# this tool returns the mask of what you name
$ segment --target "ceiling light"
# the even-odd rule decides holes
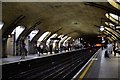
[[[8,35],[8,38],[11,38],[11,35]]]
[[[120,29],[120,25],[119,25],[114,28],[119,29]]]
[[[116,0],[116,1],[120,3],[120,0]]]
[[[118,24],[118,20],[117,22],[118,19],[115,19],[115,17],[108,13],[106,13],[105,16],[109,19],[117,24]]]
[[[100,26],[100,31],[104,31],[104,26]]]
[[[120,2],[120,0],[117,0],[117,1],[117,2],[115,1],[116,0],[107,0],[111,5],[119,10],[120,10],[119,6],[120,8],[120,5],[118,3],[116,3],[118,2]]]
[[[120,17],[117,15],[110,13],[109,15],[113,18],[117,20],[118,20],[118,17],[120,20]]]

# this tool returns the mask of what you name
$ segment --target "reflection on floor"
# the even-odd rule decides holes
[[[105,58],[104,55],[105,51],[103,49],[101,60],[100,72],[99,73],[99,78],[118,78],[119,69],[118,71],[119,67],[118,63],[119,65],[119,62],[120,55],[117,54],[116,56],[113,56],[113,54],[110,54],[110,58]]]
[[[109,54],[110,58],[106,58],[104,57],[105,51],[106,50],[102,50],[98,55],[96,60],[94,60],[94,62],[88,71],[88,72],[84,78],[87,79],[85,78],[89,79],[87,78],[91,79],[90,78],[94,79],[92,78],[97,79],[106,79],[104,78],[112,79],[115,78],[113,79],[117,80],[119,79],[120,80],[120,63],[119,64],[120,59],[120,55],[118,53],[115,57],[114,54],[114,52],[111,53],[113,54]]]

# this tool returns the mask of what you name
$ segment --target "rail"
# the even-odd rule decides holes
[[[31,63],[26,63],[25,66],[29,66],[30,67],[25,67],[24,70],[22,70],[16,74],[11,74],[9,70],[8,73],[10,74],[6,75],[7,73],[4,72],[3,77],[3,79],[1,80],[14,80],[18,79],[25,80],[45,80],[49,79],[58,80],[66,79],[69,80],[73,78],[73,77],[85,64],[94,54],[98,49],[99,48],[91,48],[89,49],[79,50],[71,52],[69,52],[65,54],[57,55],[39,59],[37,62],[33,63],[29,62]],[[5,70],[7,68],[6,66]],[[28,69],[25,68],[30,68]],[[37,64],[39,65],[36,65]]]

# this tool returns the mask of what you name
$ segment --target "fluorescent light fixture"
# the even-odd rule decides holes
[[[104,23],[108,26],[110,25],[111,26],[116,26],[114,24],[107,22]]]
[[[110,13],[106,13],[105,16],[109,19],[117,24],[118,24],[118,21],[110,15],[108,14]]]
[[[115,19],[118,20],[118,15],[117,15],[110,13],[109,15]],[[120,17],[119,18],[120,20]]]
[[[112,26],[116,26],[114,24],[110,23],[109,25]]]
[[[4,24],[1,20],[0,23],[0,30],[1,30]]]
[[[120,0],[116,0],[116,1],[120,3]]]
[[[117,28],[115,29],[120,29],[120,25],[115,27]]]

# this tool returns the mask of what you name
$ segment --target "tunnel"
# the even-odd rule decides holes
[[[41,0],[27,0],[23,1],[17,0],[2,0],[0,3],[0,54],[1,52],[0,58],[1,64],[0,62],[1,68],[1,80],[68,80],[101,79],[111,79],[119,80],[120,72],[119,68],[120,66],[119,62],[120,52],[120,0],[105,0],[97,1],[95,0],[91,1],[87,0],[73,1],[69,1],[60,0],[62,1],[48,0],[43,1]],[[110,75],[109,70],[111,70],[111,66],[114,68]],[[114,75],[116,76],[109,76]]]

